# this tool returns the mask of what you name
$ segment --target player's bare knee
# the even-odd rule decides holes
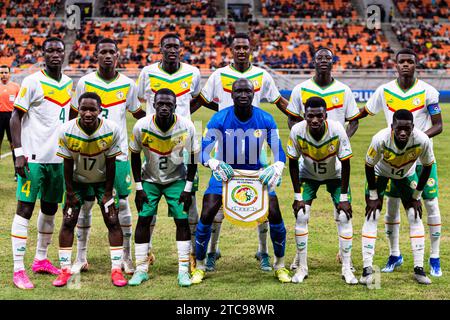
[[[179,241],[187,241],[191,239],[191,237],[188,219],[174,219],[176,226],[176,240]]]
[[[35,204],[30,202],[26,202],[18,201],[17,208],[17,212],[16,210],[17,215],[18,215],[28,220],[31,219]]]
[[[56,203],[51,203],[43,201],[41,201],[41,211],[46,215],[55,215],[58,210],[58,204]]]

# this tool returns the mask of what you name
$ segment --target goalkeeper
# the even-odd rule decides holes
[[[275,275],[281,283],[292,282],[284,263],[286,232],[277,197],[273,189],[281,183],[281,178],[286,159],[281,143],[275,121],[270,114],[252,105],[254,94],[253,83],[244,77],[234,82],[232,88],[232,97],[234,105],[215,114],[208,123],[202,139],[202,163],[212,170],[212,176],[203,198],[203,203],[201,215],[196,234],[196,252],[197,266],[192,276],[192,284],[199,284],[205,276],[205,262],[206,252],[211,235],[211,228],[214,218],[222,204],[222,182],[230,180],[234,174],[234,169],[251,170],[259,170],[263,167],[260,160],[262,145],[266,140],[272,151],[274,158],[274,164],[261,171],[259,177],[260,181],[268,187],[269,193],[269,216],[270,234],[274,249],[275,261],[274,265]],[[215,158],[211,158],[210,153],[217,143],[218,147],[215,153]]]

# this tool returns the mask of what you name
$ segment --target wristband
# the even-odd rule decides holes
[[[303,201],[302,194],[300,193],[294,193],[294,199],[297,201]]]
[[[138,191],[143,190],[142,183],[143,182],[137,182],[135,183],[136,185],[136,191]]]
[[[413,193],[412,198],[416,200],[420,200],[421,198],[422,192],[424,191],[420,191],[416,189],[415,189]]]
[[[343,202],[348,202],[348,194],[340,194],[340,200],[338,201]]]
[[[372,200],[378,200],[378,195],[377,190],[369,190],[369,199]]]
[[[21,146],[20,148],[16,148],[14,149],[14,153],[15,157],[19,157],[24,155],[23,149]]]
[[[184,188],[184,192],[190,192],[192,191],[193,183],[192,181],[186,180],[186,183]]]

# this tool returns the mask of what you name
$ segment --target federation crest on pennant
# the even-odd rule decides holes
[[[225,217],[234,224],[242,226],[253,227],[259,223],[265,221],[268,215],[268,205],[269,205],[267,188],[258,180],[259,171],[245,170],[235,170],[235,176],[230,180],[223,183],[223,191],[222,195],[223,199],[223,208]]]

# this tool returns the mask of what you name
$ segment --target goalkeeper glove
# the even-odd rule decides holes
[[[273,164],[262,171],[259,176],[259,180],[264,184],[268,186],[268,190],[271,191],[275,189],[275,187],[280,185],[281,184],[282,174],[284,167],[284,163],[280,161],[278,161]]]
[[[220,161],[216,159],[210,158],[205,164],[205,166],[208,166],[212,171],[214,178],[218,181],[223,181],[225,182],[229,180],[234,176],[234,172],[232,167],[228,164],[222,161]]]

